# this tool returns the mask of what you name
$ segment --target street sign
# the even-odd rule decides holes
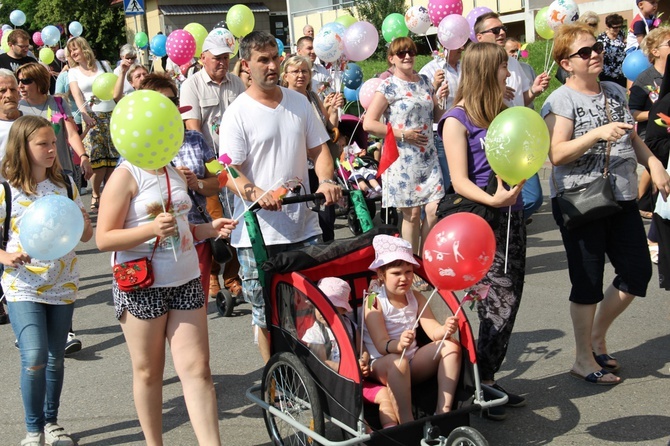
[[[124,0],[124,13],[128,16],[132,16],[141,15],[145,13],[144,6],[144,0]]]

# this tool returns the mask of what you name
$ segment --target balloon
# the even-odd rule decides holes
[[[44,45],[44,43],[42,40],[41,34],[38,30],[36,33],[35,31],[32,37],[32,38],[35,45],[40,46]]]
[[[177,107],[172,101],[163,94],[150,90],[139,90],[126,96],[117,103],[112,113],[110,124],[110,131],[114,145],[120,154],[135,166],[146,169],[158,169],[168,164],[179,151],[183,140],[184,128],[181,116]]]
[[[78,37],[82,34],[83,30],[83,26],[78,21],[74,21],[69,23],[68,29],[70,33],[73,37]]]
[[[433,25],[437,26],[445,16],[452,14],[462,15],[463,7],[462,0],[428,0],[428,12]]]
[[[425,7],[421,6],[411,6],[407,11],[404,17],[407,28],[412,32],[416,34],[425,34],[431,25],[430,17],[428,11]]]
[[[92,91],[95,96],[102,100],[109,100],[113,99],[114,93],[114,87],[117,81],[118,77],[115,73],[104,73],[95,78],[92,87]],[[41,56],[41,50],[40,53]]]
[[[648,59],[640,49],[632,51],[627,54],[622,65],[622,70],[625,77],[631,81],[634,82],[641,73],[651,66],[651,64]]]
[[[10,25],[4,24],[3,26],[2,24],[2,29],[3,33],[5,31],[9,31],[13,30],[12,26]]]
[[[549,131],[544,121],[538,113],[528,107],[516,106],[507,109],[497,115],[490,125],[485,140],[485,151],[487,160],[494,172],[510,185],[515,185],[537,173],[547,159],[550,144]]]
[[[467,212],[463,212],[450,215],[439,221],[430,231],[425,240],[423,250],[423,266],[432,285],[441,290],[462,290],[475,285],[485,276],[492,264],[495,256],[496,246],[495,236],[489,224],[480,216]]]
[[[151,39],[150,46],[151,51],[154,55],[158,57],[162,57],[167,54],[166,49],[166,43],[167,37],[162,34],[158,34]]]
[[[396,38],[401,37],[405,37],[409,34],[409,30],[405,24],[404,15],[397,13],[392,13],[387,16],[384,20],[382,24],[382,34],[384,38],[388,43],[392,42]]]
[[[326,24],[320,29],[322,30],[326,29],[331,30],[342,37],[344,35],[346,31],[346,27],[343,25],[337,22],[330,22]]]
[[[378,78],[371,78],[362,85],[359,94],[359,100],[364,109],[367,109],[371,103],[375,93],[380,84],[384,81]]]
[[[39,61],[47,65],[53,62],[55,57],[54,53],[52,49],[47,47],[45,47],[40,49],[39,54]]]
[[[348,63],[342,75],[342,79],[344,86],[350,89],[356,89],[362,85],[363,81],[363,71],[357,64],[353,63]]]
[[[58,259],[72,251],[77,245],[84,231],[84,218],[78,205],[66,196],[60,195],[47,195],[38,199],[28,206],[19,222],[19,238],[21,245],[27,254],[35,259],[46,261]]]
[[[579,17],[579,9],[574,0],[555,0],[549,5],[547,18],[549,26],[555,31],[558,27],[564,24],[569,24],[575,22]]]
[[[13,10],[10,14],[9,18],[11,23],[16,26],[22,26],[26,21],[26,16],[24,12],[20,10]]]
[[[216,175],[217,174],[223,170],[223,166],[221,164],[218,160],[215,159],[205,164],[205,166],[209,172]]]
[[[359,98],[360,91],[362,87],[360,85],[358,88],[354,89],[349,88],[345,86],[343,90],[343,94],[345,99],[349,102],[353,102],[358,100]]]
[[[318,33],[313,40],[314,53],[319,57],[319,59],[325,62],[334,62],[338,60],[341,55],[344,48],[342,37],[331,29],[323,27]]]
[[[182,65],[191,61],[195,54],[196,48],[196,43],[194,38],[189,32],[179,29],[174,31],[167,37],[166,44],[166,51],[169,58],[177,65]]]
[[[280,39],[276,38],[275,38],[278,48],[278,54],[281,55],[283,54],[285,49],[284,46],[283,42]]]
[[[62,62],[66,62],[67,58],[65,52],[65,50],[61,48],[57,50],[55,55],[58,60]]]
[[[226,22],[224,21],[219,21],[213,28],[213,29],[222,28],[226,28]]]
[[[60,37],[60,32],[57,27],[52,25],[48,25],[42,29],[41,34],[42,40],[45,45],[50,46],[56,45],[59,41]]]
[[[198,23],[188,23],[183,29],[191,34],[194,38],[196,43],[196,47],[195,54],[199,56],[202,52],[202,47],[207,36],[208,32],[206,28],[202,25]]]
[[[493,12],[490,8],[481,6],[483,7],[475,7],[467,14],[466,19],[468,21],[470,29],[470,41],[477,43],[478,41],[475,33],[474,28],[477,18],[486,13]]]
[[[357,22],[356,18],[348,14],[347,14],[340,16],[334,21],[341,24],[346,28],[350,27],[352,25]]]
[[[255,18],[253,13],[248,6],[241,4],[237,4],[230,8],[226,17],[226,21],[229,29],[235,37],[242,37],[247,35],[254,29],[255,23]]]
[[[367,59],[374,53],[377,48],[379,40],[379,35],[377,30],[371,23],[364,21],[360,21],[353,24],[347,29],[343,38],[345,45],[346,56],[353,61],[361,61]]]
[[[462,15],[450,14],[442,19],[438,27],[438,39],[444,48],[450,50],[455,50],[460,48],[467,42],[470,35],[470,30],[468,22]]]
[[[146,33],[142,32],[138,32],[135,34],[134,41],[135,45],[139,48],[145,48],[148,44],[148,37]]]
[[[538,35],[543,38],[547,40],[553,39],[554,35],[554,30],[549,26],[548,17],[549,11],[549,7],[544,7],[538,11],[535,17],[535,30]]]
[[[5,53],[9,51],[9,49],[8,38],[11,33],[11,31],[7,32],[3,32],[2,38],[0,40],[0,47]]]

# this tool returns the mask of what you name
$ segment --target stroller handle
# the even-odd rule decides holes
[[[313,201],[318,204],[325,201],[325,195],[321,193],[315,193],[311,194],[304,194],[286,197],[281,200],[282,204],[293,204],[306,202]],[[248,209],[251,211],[256,211],[261,209],[260,205],[256,203]],[[342,196],[349,196],[351,191],[344,189],[342,191]]]

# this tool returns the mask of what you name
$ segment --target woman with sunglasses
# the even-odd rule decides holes
[[[424,238],[437,221],[436,212],[438,202],[444,195],[443,180],[436,149],[433,140],[433,121],[442,115],[441,101],[446,95],[448,86],[443,85],[435,93],[431,81],[424,75],[419,75],[414,69],[415,57],[418,51],[413,40],[406,37],[394,39],[388,48],[387,59],[394,68],[393,75],[384,80],[378,88],[368,109],[363,122],[364,130],[383,139],[387,133],[387,126],[381,120],[391,124],[398,148],[399,158],[383,173],[384,189],[382,196],[382,208],[396,207],[401,211],[403,220],[401,230],[402,238],[410,242],[416,255],[421,252],[419,241]],[[425,222],[422,226],[422,211],[425,211]]]
[[[626,37],[622,30],[623,26],[623,17],[618,14],[609,14],[605,20],[606,30],[597,37],[597,41],[603,43],[604,47],[604,56],[603,69],[599,77],[601,81],[610,81],[618,84],[625,88],[628,84],[622,70],[622,65],[625,58]]]
[[[603,44],[596,41],[589,26],[575,24],[561,26],[555,36],[553,55],[555,62],[570,74],[565,85],[554,91],[545,102],[542,112],[550,132],[551,142],[549,157],[553,165],[550,183],[553,215],[559,227],[567,257],[569,274],[572,286],[569,299],[576,346],[576,357],[569,374],[589,383],[614,386],[622,381],[615,373],[621,368],[619,362],[610,355],[606,340],[607,333],[613,322],[637,296],[644,296],[652,273],[644,229],[637,204],[637,163],[643,164],[650,172],[652,180],[665,199],[670,192],[670,179],[662,164],[650,151],[634,130],[632,117],[627,106],[625,89],[614,83],[597,81],[603,65]],[[589,222],[576,228],[566,229],[556,197],[560,191],[589,184],[603,174],[608,150],[610,180],[615,197],[622,209],[616,214]],[[615,269],[615,278],[603,292],[605,254]]]

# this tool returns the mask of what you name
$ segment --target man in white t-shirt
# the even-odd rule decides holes
[[[242,197],[248,205],[257,200],[262,209],[257,214],[264,240],[270,254],[299,248],[316,242],[321,232],[316,213],[309,210],[305,204],[284,206],[270,194],[263,194],[268,190],[277,188],[283,182],[297,178],[303,180],[304,187],[309,194],[307,157],[313,160],[319,181],[317,192],[325,194],[327,206],[334,203],[341,197],[341,190],[333,180],[334,168],[333,161],[326,143],[329,137],[305,96],[277,85],[280,69],[278,50],[275,38],[268,32],[254,31],[242,39],[239,52],[243,69],[250,73],[252,81],[250,87],[229,106],[222,119],[220,145],[232,160],[232,166],[240,175],[236,178],[229,177],[227,187],[231,192],[241,191],[243,197],[235,196],[235,209],[243,209]],[[231,236],[232,245],[237,248],[244,296],[253,305],[252,324],[261,330],[258,339],[260,352],[265,362],[269,361],[270,353],[261,283],[259,284],[255,260],[245,225],[239,225]]]
[[[518,62],[515,58],[509,58],[508,63],[508,69],[511,75],[507,79],[507,91],[505,95],[505,103],[509,106],[525,106],[529,104],[548,87],[550,78],[546,73],[542,73],[535,78],[531,85]],[[474,27],[475,33],[479,42],[485,42],[496,43],[504,48],[507,38],[506,31],[506,27],[499,18],[498,14],[491,12],[484,14],[477,18]]]

